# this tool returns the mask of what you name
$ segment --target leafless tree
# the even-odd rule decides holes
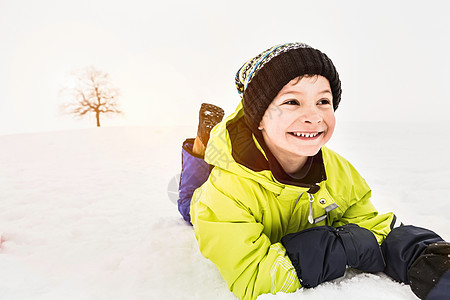
[[[79,72],[72,72],[75,81],[73,86],[64,88],[60,90],[60,95],[68,99],[69,102],[63,105],[62,108],[63,112],[70,114],[80,118],[85,116],[89,113],[95,114],[97,125],[97,127],[100,127],[100,116],[103,114],[123,114],[117,102],[117,96],[119,95],[119,91],[112,83],[108,73],[103,72],[91,66]]]

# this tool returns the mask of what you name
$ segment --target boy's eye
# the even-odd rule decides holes
[[[299,105],[299,102],[296,100],[291,99],[291,100],[286,101],[282,104],[295,105]]]
[[[331,104],[331,101],[327,99],[322,99],[317,103],[321,105]]]

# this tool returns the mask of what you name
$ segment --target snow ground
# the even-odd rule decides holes
[[[3,242],[0,247],[0,299],[235,299],[213,264],[204,258],[199,252],[192,228],[183,221],[168,193],[169,183],[180,170],[180,146],[183,140],[196,132],[194,127],[121,127],[0,136],[0,235]],[[450,159],[448,153],[450,142],[450,126],[443,124],[436,126],[439,130],[424,129],[420,124],[401,124],[348,123],[339,125],[329,146],[351,161],[366,179],[373,191],[372,201],[381,212],[394,211],[404,223],[426,227],[436,231],[446,240],[450,240],[450,220],[447,215],[450,204]],[[364,274],[349,269],[345,277],[309,290],[300,290],[292,294],[264,295],[260,299],[329,299],[336,297],[347,299],[416,299],[408,287],[394,282],[382,274]]]

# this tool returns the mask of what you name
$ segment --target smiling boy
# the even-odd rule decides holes
[[[347,266],[367,272],[384,272],[399,281],[412,284],[413,291],[422,298],[448,293],[450,278],[448,253],[450,248],[435,232],[412,226],[401,226],[393,213],[379,214],[370,201],[371,191],[366,182],[348,161],[324,146],[332,136],[335,125],[335,112],[341,100],[341,84],[338,73],[330,59],[321,51],[301,43],[288,43],[270,48],[250,60],[241,67],[236,76],[236,84],[242,100],[235,112],[217,125],[209,134],[202,121],[209,113],[201,115],[198,136],[195,140],[186,140],[183,146],[183,168],[180,183],[179,209],[185,219],[193,224],[201,253],[216,265],[232,292],[241,299],[254,299],[262,293],[292,292],[301,287],[309,288],[344,275]],[[200,140],[207,144],[205,153],[193,151],[193,146]]]
[[[287,173],[294,177],[297,172],[303,167],[306,162],[308,157],[316,155],[320,148],[328,142],[333,133],[335,125],[335,117],[332,102],[333,97],[328,80],[324,77],[319,75],[313,76],[305,76],[295,78],[285,85],[269,105],[258,129],[262,131],[262,135],[267,146]]]

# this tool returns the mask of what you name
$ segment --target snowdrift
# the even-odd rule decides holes
[[[192,228],[183,221],[173,200],[174,178],[180,171],[180,147],[183,140],[196,132],[195,127],[129,127],[125,128],[97,128],[82,130],[0,136],[0,295],[0,299],[235,299],[213,264],[204,258],[199,252]],[[450,240],[450,222],[448,215],[450,200],[450,159],[447,153],[450,145],[450,131],[447,124],[434,131],[426,130],[418,124],[348,124],[339,124],[329,146],[351,161],[373,189],[373,202],[381,212],[394,211],[403,222],[436,230],[445,240]],[[309,290],[300,290],[292,294],[262,295],[260,299],[330,299],[336,297],[347,299],[416,299],[408,287],[394,282],[383,274],[366,274],[350,269],[344,277]]]

